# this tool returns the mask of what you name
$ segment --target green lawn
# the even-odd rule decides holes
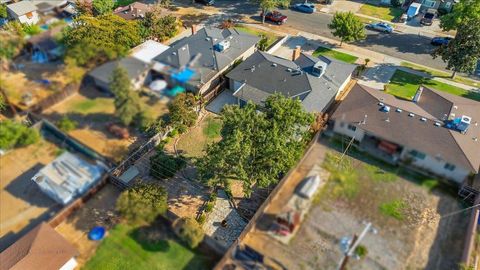
[[[318,47],[312,55],[318,57],[316,56],[322,55],[326,56],[331,57],[338,60],[349,63],[355,63],[358,58],[352,55],[344,53],[334,50],[324,47]]]
[[[203,128],[203,134],[209,139],[216,139],[220,137],[220,133],[222,126],[221,120],[211,117],[207,117],[207,119],[205,119],[206,123],[206,124]]]
[[[390,7],[378,6],[370,4],[365,4],[360,8],[359,13],[370,16],[378,18],[383,20],[390,21],[399,16],[404,12],[401,8]]]
[[[451,73],[444,72],[430,69],[411,63],[407,62],[401,62],[401,66],[407,67],[411,69],[423,72],[428,74],[434,77],[445,78],[445,79],[460,83],[474,87],[480,87],[480,82],[467,78],[460,76],[456,75],[455,79],[451,79]]]
[[[138,242],[133,235],[133,228],[127,225],[119,224],[112,229],[100,245],[94,255],[86,264],[82,269],[85,270],[113,270],[134,269],[139,270],[144,269],[148,270],[153,269],[163,270],[178,269],[211,269],[210,261],[205,257],[186,247],[174,240],[161,240],[156,243],[148,243]]]
[[[265,36],[268,38],[267,47],[267,48],[271,46],[273,43],[279,39],[279,36],[276,35],[270,32],[264,31],[256,28],[244,26],[245,25],[237,25],[239,26],[235,26],[235,29],[242,32],[257,36]]]
[[[399,220],[403,220],[404,219],[404,215],[403,213],[407,205],[404,201],[400,200],[397,199],[389,202],[383,203],[379,206],[379,209],[381,213],[387,216],[389,216]]]
[[[71,111],[69,112],[75,113],[88,114],[93,113],[97,113],[106,111],[110,111],[114,110],[113,107],[113,98],[104,98],[96,97],[98,98],[90,99],[85,99],[77,101],[74,101],[71,105]]]
[[[177,149],[185,156],[191,158],[195,158],[202,157],[205,153],[204,151],[206,146],[211,143],[221,140],[220,132],[222,125],[221,120],[212,115],[208,115],[194,128],[187,133],[183,135],[178,142]]]
[[[415,94],[418,88],[421,84],[436,90],[443,91],[452,94],[465,97],[475,100],[480,101],[480,94],[462,89],[451,85],[434,80],[422,77],[418,75],[407,72],[400,70],[396,70],[394,74],[390,80],[390,82],[387,86],[387,93],[391,94],[398,97],[406,99],[411,100]]]

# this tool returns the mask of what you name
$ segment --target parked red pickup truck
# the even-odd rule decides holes
[[[267,12],[265,16],[265,19],[269,21],[271,21],[280,25],[286,23],[287,19],[287,16],[286,16],[281,13],[277,11],[273,11],[271,12]],[[263,11],[261,14],[262,18],[263,16]]]

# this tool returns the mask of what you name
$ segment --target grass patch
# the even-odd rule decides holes
[[[72,104],[71,105],[71,112],[74,113],[88,114],[93,113],[97,113],[114,110],[113,107],[113,98],[96,98],[94,99],[88,99],[77,101]]]
[[[115,0],[115,3],[114,8],[121,7],[129,5],[137,0]]]
[[[376,182],[393,182],[397,180],[397,175],[394,173],[386,171],[377,166],[368,164],[365,164],[363,167],[367,173],[369,178]]]
[[[250,27],[248,27],[243,25],[234,26],[236,27],[234,28],[238,31],[246,33],[257,36],[259,37],[263,35],[263,36],[267,37],[268,42],[267,40],[266,47],[268,48],[275,42],[279,39],[279,36],[276,35],[270,32],[265,31]]]
[[[108,237],[102,241],[95,254],[85,265],[82,269],[85,270],[93,269],[97,270],[122,269],[209,269],[210,265],[206,257],[200,255],[194,250],[189,249],[174,239],[169,239],[158,241],[154,243],[145,243],[133,238],[132,233],[135,228],[123,224],[119,224],[110,231]]]
[[[451,79],[451,74],[446,72],[434,70],[411,63],[407,62],[401,62],[401,66],[403,66],[411,69],[429,74],[430,76],[447,79],[448,80],[460,83],[474,87],[478,87],[480,86],[480,82],[467,78],[460,76],[456,75],[455,79]]]
[[[222,125],[221,121],[218,119],[212,117],[208,117],[206,120],[205,126],[203,128],[203,134],[209,139],[215,139],[220,137],[220,133]]]
[[[411,100],[415,94],[417,90],[420,85],[424,85],[430,88],[441,91],[471,99],[478,101],[480,101],[480,94],[475,92],[468,91],[461,88],[437,81],[430,79],[414,74],[400,70],[396,70],[387,86],[387,90],[386,92],[395,96],[405,99]]]
[[[355,63],[358,58],[352,55],[334,50],[324,47],[318,47],[313,54],[313,56],[317,57],[320,55],[331,57],[338,60],[348,63]]]
[[[373,17],[388,21],[392,21],[395,18],[400,16],[403,12],[402,8],[390,7],[378,6],[370,4],[363,4],[358,13]]]
[[[404,218],[404,210],[406,209],[407,205],[404,201],[400,200],[393,200],[393,201],[386,203],[382,203],[379,207],[379,209],[381,213],[387,216],[392,217],[398,220],[403,220]]]
[[[323,168],[330,172],[330,177],[325,190],[328,190],[335,198],[340,196],[350,198],[354,198],[357,194],[359,190],[358,176],[357,172],[353,166],[351,160],[346,155],[340,162],[340,155],[331,152],[327,152],[326,156],[322,165]]]

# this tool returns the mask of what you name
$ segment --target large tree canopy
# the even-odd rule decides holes
[[[365,39],[366,35],[363,23],[351,12],[336,12],[333,17],[332,21],[328,26],[332,31],[333,35],[340,38],[341,42],[340,47],[343,42],[351,42],[360,40]]]
[[[115,97],[115,101],[114,102],[116,115],[119,117],[123,124],[128,125],[133,122],[136,116],[140,113],[141,109],[139,96],[138,92],[132,90],[131,83],[130,79],[126,70],[120,66],[114,69],[111,80],[109,86],[110,90],[114,93]]]
[[[250,194],[252,186],[256,184],[262,187],[266,187],[274,183],[296,163],[302,154],[306,143],[305,139],[309,133],[308,128],[313,121],[313,116],[303,110],[300,100],[287,98],[281,95],[273,95],[268,98],[263,109],[251,103],[242,108],[236,105],[226,106],[221,115],[223,126],[221,132],[222,138],[220,142],[209,145],[206,150],[206,156],[198,161],[198,166],[200,178],[207,183],[212,185],[221,184],[227,187],[229,179],[242,180],[246,195]]]
[[[124,191],[119,197],[116,203],[116,208],[122,216],[132,223],[152,223],[158,216],[166,213],[168,205],[167,204],[167,192],[163,187],[157,184],[140,184]]]
[[[129,49],[137,45],[141,42],[141,38],[139,34],[137,21],[128,21],[118,16],[111,14],[107,14],[96,17],[87,16],[83,15],[74,20],[74,24],[70,27],[66,28],[63,41],[66,46],[67,50],[66,56],[75,59],[78,64],[84,65],[90,62],[102,62],[120,57],[126,55]]]
[[[155,5],[151,11],[146,13],[144,18],[139,22],[139,30],[141,35],[143,39],[151,39],[159,41],[164,41],[176,35],[178,31],[178,23],[176,17],[171,15],[161,16],[162,12],[162,5]]]
[[[92,4],[93,10],[96,15],[99,15],[106,14],[112,11],[115,5],[115,0],[93,0]]]
[[[440,17],[440,26],[444,31],[448,31],[458,29],[460,29],[462,25],[475,24],[480,27],[480,0],[461,0],[460,2],[454,5],[452,12],[451,12]]]
[[[196,105],[196,101],[195,96],[191,93],[181,93],[175,97],[173,101],[168,105],[170,121],[171,125],[181,133],[186,132],[187,128],[192,126],[196,123],[197,115],[195,109]]]

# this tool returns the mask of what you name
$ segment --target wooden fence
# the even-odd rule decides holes
[[[58,103],[64,100],[68,97],[79,91],[79,85],[75,84],[69,84],[66,86],[61,90],[41,100],[37,103],[30,107],[30,111],[37,113],[40,113]]]

